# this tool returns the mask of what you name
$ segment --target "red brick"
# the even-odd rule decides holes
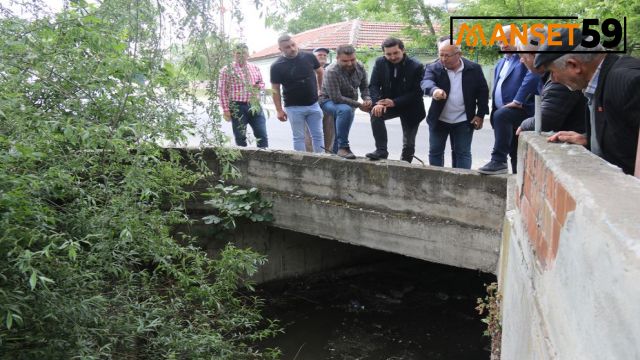
[[[551,260],[555,260],[557,254],[562,226],[557,220],[553,220],[553,226],[550,246],[549,255],[549,256]]]
[[[538,229],[537,218],[536,214],[527,203],[526,208],[527,209],[525,214],[523,214],[525,221],[527,232],[529,236],[530,242],[531,240],[533,246],[535,246],[537,240],[536,235],[538,233]],[[523,203],[527,200],[523,198]]]
[[[531,193],[528,199],[529,199],[529,204],[531,207],[534,213],[537,213],[539,208],[539,195],[532,186],[531,191]]]
[[[532,199],[532,180],[530,176],[530,175],[525,174],[525,176],[523,176],[523,192],[525,197],[530,200]]]
[[[548,199],[553,199],[555,196],[555,188],[556,180],[552,172],[548,170],[546,171],[545,190],[545,197]]]
[[[538,260],[543,266],[545,269],[548,262],[547,255],[548,257],[548,250],[549,248],[548,243],[542,234],[539,235],[538,245],[536,248],[536,256]]]
[[[531,176],[533,173],[535,160],[536,158],[535,153],[531,147],[527,148],[527,153],[525,161],[525,174],[529,174]]]
[[[576,207],[576,203],[574,198],[567,192],[566,191],[565,204],[565,208],[567,212],[569,212],[574,211]]]
[[[544,181],[544,173],[545,167],[544,169],[544,164],[541,157],[538,157],[536,160],[534,174],[534,179],[537,184],[542,184]]]
[[[553,215],[552,211],[548,202],[544,201],[542,208],[542,231],[546,238],[549,239],[551,238],[553,230]]]
[[[566,214],[567,214],[565,201],[567,193],[564,187],[561,183],[557,183],[556,186],[554,209],[557,219],[561,223],[559,224],[564,224],[566,218]]]

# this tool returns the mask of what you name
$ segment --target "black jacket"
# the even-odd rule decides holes
[[[489,113],[488,100],[489,89],[481,67],[481,66],[469,60],[462,58],[464,65],[462,72],[462,87],[465,109],[469,127],[473,125],[469,122],[476,116],[482,118]],[[431,96],[436,89],[443,89],[448,95],[450,92],[451,84],[446,70],[439,60],[435,62],[427,65],[421,85],[425,95]],[[445,106],[447,99],[443,100],[432,100],[427,117],[427,122],[431,128],[436,125]]]
[[[380,99],[389,98],[393,100],[398,112],[414,118],[416,122],[420,122],[424,118],[426,114],[423,101],[423,95],[420,85],[424,68],[420,62],[405,55],[403,60],[397,65],[398,73],[395,79],[391,73],[392,64],[383,56],[376,59],[371,75],[369,86],[369,91],[374,105]],[[398,91],[398,96],[392,96],[392,87],[397,87]]]
[[[585,128],[584,113],[589,110],[586,106],[586,98],[580,90],[572,91],[565,86],[550,79],[549,73],[545,73],[541,79],[544,83],[544,85],[541,96],[541,131],[574,131],[581,133],[585,133]],[[533,131],[535,126],[533,117],[524,121],[520,126],[523,131]]]
[[[594,97],[596,113],[596,129],[591,129],[589,121],[589,111],[587,111],[587,138],[590,139],[590,133],[595,130],[600,147],[603,153],[603,158],[613,164],[621,167],[626,174],[634,174],[640,124],[640,59],[627,56],[620,56],[613,54],[608,54],[602,64]]]

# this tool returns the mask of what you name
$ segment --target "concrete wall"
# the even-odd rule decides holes
[[[640,239],[640,180],[623,174],[620,170],[590,153],[581,146],[546,143],[546,137],[527,134],[520,139],[518,176],[509,188],[508,208],[503,234],[503,242],[498,276],[503,295],[502,312],[503,320],[502,359],[640,359]]]
[[[489,272],[495,272],[505,207],[506,177],[494,177],[480,176],[472,172],[412,165],[396,161],[373,162],[366,160],[347,161],[335,156],[296,152],[261,150],[241,150],[242,156],[235,164],[243,175],[233,183],[260,189],[265,197],[273,202],[274,226],[435,262]],[[217,161],[211,152],[205,155],[211,169],[217,168]],[[197,210],[201,203],[197,201],[187,205],[189,209]]]
[[[184,226],[176,230],[193,236],[197,236],[201,244],[210,256],[215,258],[224,247],[230,242],[239,248],[249,248],[267,257],[268,262],[260,267],[257,273],[252,279],[258,283],[274,280],[294,277],[323,271],[343,266],[373,262],[385,255],[374,250],[319,238],[315,236],[255,223],[242,222],[238,225],[237,230],[223,240],[215,238],[211,233],[211,227],[201,222],[197,222],[189,227]],[[210,213],[191,212],[191,216],[195,221]]]

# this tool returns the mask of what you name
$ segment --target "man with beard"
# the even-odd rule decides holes
[[[368,112],[371,108],[372,103],[369,94],[367,75],[363,65],[356,60],[356,49],[350,45],[341,45],[336,49],[337,57],[336,61],[326,69],[320,101],[321,106],[324,111],[333,115],[335,120],[336,138],[333,145],[333,150],[337,155],[347,159],[355,159],[356,157],[350,150],[348,135],[355,116],[355,108]],[[357,102],[359,88],[362,102]]]
[[[415,140],[420,122],[424,119],[426,115],[423,100],[423,94],[420,84],[424,69],[423,65],[418,61],[406,56],[403,42],[399,39],[391,37],[382,42],[383,55],[376,60],[372,72],[369,89],[373,104],[375,104],[371,110],[371,124],[375,142],[376,150],[365,155],[371,160],[379,160],[388,158],[387,141],[387,133],[385,121],[399,116],[403,132],[403,145],[401,160],[411,162],[415,152]]]
[[[282,55],[271,65],[270,74],[273,92],[272,96],[277,113],[277,118],[283,122],[289,119],[293,135],[293,148],[298,151],[305,151],[304,135],[306,123],[311,134],[313,149],[316,153],[323,152],[324,138],[322,130],[322,111],[318,103],[318,95],[322,85],[323,69],[314,55],[306,52],[300,52],[294,40],[288,35],[281,35],[278,40],[278,45]],[[284,110],[281,104],[284,98]]]

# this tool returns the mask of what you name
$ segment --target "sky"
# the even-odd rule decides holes
[[[265,19],[260,17],[259,12],[252,1],[244,0],[239,0],[244,19],[241,24],[234,24],[230,21],[226,20],[226,26],[231,36],[236,37],[247,43],[250,53],[258,51],[271,46],[275,44],[279,33],[265,26]]]
[[[231,19],[229,11],[225,17],[225,24],[226,30],[231,37],[239,39],[247,43],[251,54],[252,53],[273,45],[279,35],[279,33],[265,26],[265,19],[260,17],[260,13],[255,6],[254,1],[244,0],[239,0],[239,5],[243,14],[244,18],[240,25],[236,21]],[[52,11],[58,11],[62,9],[63,5],[63,0],[45,0],[44,2]],[[1,5],[19,12],[19,7],[15,6],[11,0],[0,0]],[[231,0],[218,0],[224,3],[224,7],[231,7]]]

